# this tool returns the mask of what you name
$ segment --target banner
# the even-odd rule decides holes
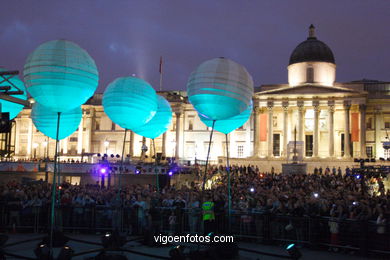
[[[353,112],[352,114],[351,112],[351,142],[359,142],[359,113],[357,113]]]
[[[3,172],[38,172],[39,164],[34,162],[0,162],[0,171]]]
[[[259,127],[260,131],[260,141],[267,141],[267,114],[265,113],[261,113],[260,116],[260,123]]]

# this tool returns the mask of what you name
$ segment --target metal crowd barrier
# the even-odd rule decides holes
[[[289,242],[316,247],[324,247],[341,250],[358,250],[362,252],[372,252],[390,255],[390,224],[377,225],[375,221],[340,219],[333,219],[326,217],[277,215],[266,212],[243,212],[235,210],[232,214],[231,223],[231,233],[238,239],[249,240],[255,242],[283,244]],[[66,232],[99,234],[107,231],[120,230],[132,235],[144,235],[146,230],[153,233],[178,234],[199,234],[203,233],[202,213],[200,209],[165,207],[152,208],[146,211],[140,208],[127,206],[121,207],[116,207],[101,205],[92,205],[83,207],[63,206],[56,210],[56,226]],[[6,203],[0,203],[0,231],[17,232],[47,233],[50,213],[49,204],[37,207],[16,208]],[[214,229],[216,233],[228,233],[228,228],[227,212],[215,212]]]

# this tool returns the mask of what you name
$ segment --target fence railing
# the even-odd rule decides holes
[[[247,212],[233,211],[231,219],[231,233],[239,239],[251,240],[266,243],[275,243],[294,242],[300,244],[348,250],[358,250],[362,252],[378,252],[390,254],[390,223],[380,225],[373,221],[363,220],[335,219],[327,217],[291,216],[270,214],[269,212]],[[186,209],[167,207],[152,208],[145,211],[143,207],[131,206],[118,207],[101,205],[93,205],[80,207],[64,205],[56,209],[56,226],[64,231],[77,233],[82,232],[95,234],[115,230],[121,230],[133,235],[143,235],[146,231],[150,233],[181,234],[199,234],[203,233],[202,211],[198,208]],[[49,227],[50,205],[20,208],[4,203],[0,205],[0,231],[31,232],[37,233],[46,232]],[[214,231],[218,233],[228,233],[228,228],[227,212],[215,212]]]

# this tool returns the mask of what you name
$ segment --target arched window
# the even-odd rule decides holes
[[[309,83],[314,83],[314,68],[312,66],[308,66],[306,70],[306,82]]]

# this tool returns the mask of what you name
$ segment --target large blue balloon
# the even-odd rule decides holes
[[[54,40],[42,44],[30,54],[24,67],[24,78],[27,90],[35,100],[37,102],[47,107],[56,112],[63,112],[80,106],[86,102],[94,93],[98,85],[98,71],[94,61],[87,52],[76,44],[72,42],[64,40]]]
[[[151,85],[142,79],[134,77],[122,77],[115,80],[108,85],[103,95],[103,100],[102,100],[104,111],[112,121],[123,128],[132,130],[146,124],[156,114],[157,108],[157,96],[155,91]]]
[[[20,90],[24,92],[23,94],[19,95],[12,95],[10,96],[24,100],[28,99],[27,98],[27,94],[26,89],[23,82],[22,82],[18,76],[14,76],[7,81],[0,77],[0,81],[4,81],[2,82],[0,83],[0,87],[7,86],[11,87],[10,91],[18,91]],[[20,113],[24,106],[20,104],[15,103],[0,99],[1,107],[1,112],[9,112],[10,119],[14,118]],[[4,68],[0,68],[0,72],[6,71]],[[6,75],[4,77],[8,78],[11,76]],[[12,84],[8,83],[11,82]]]
[[[244,67],[226,58],[215,58],[207,61],[203,63],[191,74],[187,84],[187,89],[189,100],[197,111],[200,114],[212,120],[223,120],[238,115],[248,108],[254,92],[253,81],[251,76]]]
[[[222,133],[227,134],[231,132],[245,124],[250,117],[253,107],[252,102],[251,104],[245,111],[238,115],[227,119],[215,121],[214,128],[217,131]],[[211,120],[201,115],[199,115],[201,121],[207,126],[211,128],[213,124],[213,120]]]
[[[31,117],[34,124],[37,129],[44,134],[52,139],[56,139],[58,113],[46,108],[38,103],[35,103],[32,108]],[[82,115],[82,110],[80,106],[71,110],[65,112],[61,112],[60,116],[59,133],[59,140],[63,139],[69,136],[76,131],[81,121]]]
[[[144,137],[153,139],[159,136],[168,130],[172,120],[172,110],[170,105],[168,101],[163,97],[157,95],[158,101],[157,99],[158,105],[157,112],[151,120],[144,125],[140,127],[132,130],[136,133]]]

